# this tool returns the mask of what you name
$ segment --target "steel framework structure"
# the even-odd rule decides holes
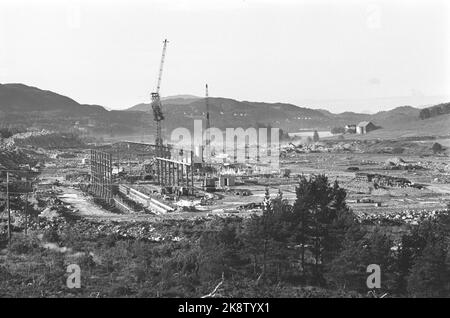
[[[155,158],[156,171],[158,184],[162,187],[160,189],[180,187],[185,187],[189,189],[189,193],[194,194],[194,189],[193,177],[194,169],[194,155],[193,151],[189,150],[177,149],[170,146],[161,145],[160,155]]]
[[[110,203],[113,197],[112,192],[112,154],[92,149],[91,150],[90,160],[91,176],[91,190],[95,196],[104,200],[109,203]]]

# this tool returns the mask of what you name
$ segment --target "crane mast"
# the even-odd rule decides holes
[[[208,84],[206,84],[205,90],[205,94],[206,114],[206,126],[205,124],[206,134],[205,143],[206,153],[208,157],[207,159],[211,159],[209,158],[212,154],[211,153],[211,147],[210,142],[211,144],[210,135],[210,127],[211,129],[210,118],[209,99]]]
[[[152,107],[154,118],[156,125],[156,134],[155,138],[156,150],[158,156],[162,155],[161,154],[161,150],[163,142],[162,138],[161,125],[161,121],[165,119],[162,110],[162,106],[159,93],[160,91],[161,82],[164,63],[167,45],[168,42],[166,38],[163,43],[163,47],[161,60],[158,77],[156,91],[151,93],[152,101]]]
[[[210,143],[210,130],[209,132],[210,126],[210,120],[209,103],[208,84],[206,84],[205,102],[206,104],[206,145],[208,146]]]

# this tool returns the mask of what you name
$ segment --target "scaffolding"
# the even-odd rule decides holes
[[[91,176],[91,191],[95,197],[99,198],[107,202],[108,204],[111,203],[113,197],[112,190],[112,154],[92,149],[91,150],[90,160]]]
[[[155,158],[157,178],[158,183],[161,187],[161,189],[165,189],[170,188],[171,190],[184,188],[187,189],[189,194],[194,194],[194,163],[193,152],[181,149],[173,149],[168,146],[163,146],[161,156]]]

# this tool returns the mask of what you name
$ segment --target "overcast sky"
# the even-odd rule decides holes
[[[182,94],[204,95],[204,86],[207,81],[211,95],[251,101],[288,102],[302,106],[323,107],[335,112],[349,111],[376,111],[406,104],[417,105],[450,101],[450,10],[447,0],[406,1],[394,0],[381,1],[347,0],[342,1],[246,0],[187,0],[183,1],[169,0],[96,0],[46,1],[2,0],[0,4],[0,83],[21,83],[49,90],[71,97],[81,103],[97,104],[116,109],[126,108],[138,103],[150,101],[150,92],[155,89],[163,38],[169,39],[161,92],[163,96]]]

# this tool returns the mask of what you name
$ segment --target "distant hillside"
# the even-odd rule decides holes
[[[123,111],[110,111],[99,105],[82,105],[67,97],[48,91],[20,84],[5,84],[0,86],[0,125],[30,127],[64,131],[79,131],[83,133],[113,136],[126,135],[149,135],[153,133],[154,123],[150,104],[140,104]],[[318,110],[285,103],[271,103],[244,101],[218,97],[209,97],[211,125],[222,129],[240,127],[246,128],[267,125],[280,128],[287,132],[296,132],[303,129],[330,130],[335,127],[342,127],[348,124],[356,124],[362,121],[370,121],[388,131],[405,129],[409,131],[416,129],[421,125],[420,115],[424,110],[408,106],[403,106],[374,114],[365,114],[350,112],[335,114],[325,110]],[[204,121],[206,110],[206,99],[191,95],[177,95],[163,98],[163,110],[166,118],[163,123],[163,130],[167,135],[175,128],[180,127],[193,128],[193,120],[199,119]],[[445,112],[450,103],[430,107],[430,114],[440,114]]]
[[[225,98],[210,97],[209,101],[211,125],[219,128],[232,127],[246,127],[253,126],[257,124],[269,124],[289,130],[296,130],[301,127],[321,127],[327,124],[328,118],[318,110],[300,107],[291,104],[277,103],[269,103],[241,101]],[[204,99],[190,100],[183,104],[171,99],[163,101],[163,111],[168,114],[165,121],[165,125],[172,127],[192,125],[189,120],[198,119],[204,119],[206,112],[206,100]],[[140,110],[149,112],[151,108],[150,104],[140,104],[126,110],[129,111],[138,111]]]
[[[183,95],[176,95],[164,97],[161,99],[164,101],[168,101],[173,104],[179,102],[179,103],[183,103],[191,101],[191,102],[197,100],[201,99],[203,97],[199,97],[194,95],[185,94]]]
[[[28,86],[21,84],[0,84],[0,109],[4,112],[8,113],[23,112],[36,112],[55,111],[71,113],[86,113],[107,111],[102,107],[97,105],[93,106],[87,105],[81,105],[72,99],[47,90],[42,90],[35,87]]]
[[[411,123],[418,120],[419,118],[420,109],[409,106],[402,106],[393,109],[389,111],[385,111],[379,112],[370,116],[370,120],[375,122],[382,127],[386,126],[390,127],[391,126],[395,126],[407,122]]]
[[[139,111],[146,112],[151,111],[151,104],[149,103],[141,103],[124,110],[125,111]]]
[[[172,96],[164,97],[161,99],[165,104],[178,105],[183,105],[188,104],[197,100],[201,99],[201,97],[199,97],[192,95],[176,95]],[[132,111],[149,111],[151,108],[151,104],[149,103],[140,103],[125,110]]]
[[[413,122],[404,121],[396,125],[385,127],[381,129],[375,130],[365,135],[360,135],[354,134],[350,135],[346,135],[345,139],[385,139],[408,138],[431,136],[450,137],[450,114],[434,117],[423,120],[416,120]]]
[[[442,115],[449,114],[450,112],[450,103],[444,103],[422,109],[420,112],[419,117],[422,119],[426,119],[432,117],[440,116]]]
[[[269,124],[280,127],[287,131],[296,131],[300,129],[330,129],[334,127],[342,127],[348,124],[357,124],[362,121],[373,121],[376,125],[384,127],[393,127],[403,122],[418,121],[420,109],[409,106],[401,106],[389,111],[384,111],[373,114],[366,114],[350,112],[335,114],[323,109],[318,110],[284,103],[269,103],[244,101],[240,102],[232,99],[210,97],[209,101],[212,124],[218,127],[245,127],[260,123]],[[174,102],[170,99],[163,101],[164,111],[169,113],[166,122],[170,125],[185,125],[185,119],[200,118],[204,117],[206,109],[205,98],[192,101]],[[151,104],[139,104],[127,110],[136,111],[151,111]]]
[[[125,114],[115,111],[107,111],[104,107],[97,105],[82,105],[70,98],[53,92],[21,84],[0,84],[0,126],[9,126],[13,125],[26,128],[32,127],[63,131],[74,131],[89,132],[103,134],[111,134],[132,133],[136,131],[136,126],[144,126],[139,122],[147,117],[130,112]]]

